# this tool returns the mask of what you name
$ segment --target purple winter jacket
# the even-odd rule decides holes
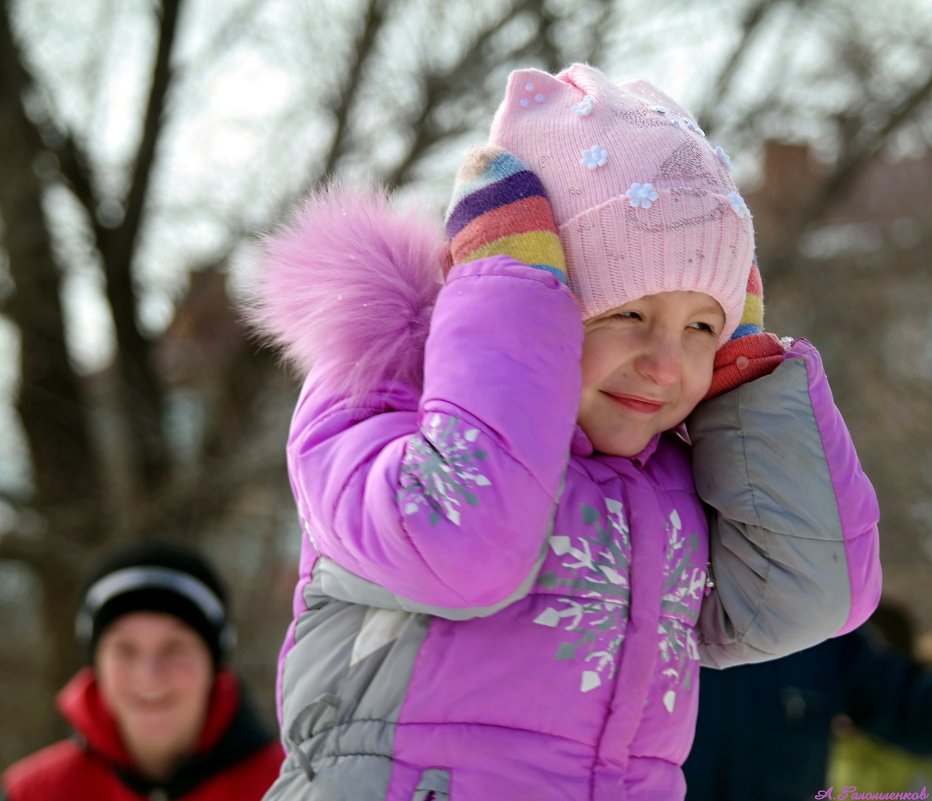
[[[287,448],[290,477],[304,533],[294,618],[283,649],[279,680],[281,725],[289,756],[267,800],[515,801],[676,801],[686,794],[680,766],[690,750],[696,715],[700,663],[720,667],[784,655],[858,626],[875,607],[880,591],[876,498],[832,399],[816,349],[798,339],[774,373],[701,405],[687,422],[688,438],[668,431],[633,459],[598,455],[575,423],[580,395],[581,315],[569,291],[551,275],[500,256],[456,267],[436,294],[436,255],[412,222],[393,220],[379,202],[347,196],[321,198],[272,242],[258,320],[312,366],[294,414]]]

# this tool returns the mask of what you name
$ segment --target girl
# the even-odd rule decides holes
[[[594,68],[576,64],[555,77],[536,70],[515,71],[493,124],[489,145],[466,160],[447,220],[448,255],[441,259],[433,232],[374,198],[333,190],[313,197],[293,226],[271,237],[254,319],[309,370],[292,422],[287,461],[304,534],[294,619],[283,650],[279,686],[282,735],[290,754],[267,799],[530,801],[683,799],[681,764],[689,751],[695,722],[699,663],[719,667],[780,656],[855,627],[871,613],[879,594],[877,507],[811,344],[765,335],[750,216],[729,175],[727,160],[679,105],[643,81],[616,85]]]

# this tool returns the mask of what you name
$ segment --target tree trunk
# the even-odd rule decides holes
[[[38,576],[47,642],[46,681],[51,694],[75,667],[72,661],[75,588],[82,560],[72,558],[100,540],[105,527],[101,512],[101,492],[86,403],[68,355],[60,295],[60,279],[42,205],[43,185],[35,169],[45,149],[34,127],[25,116],[20,96],[23,80],[9,26],[6,4],[0,1],[0,120],[0,150],[5,156],[0,162],[0,217],[3,223],[3,237],[15,290],[9,313],[20,334],[20,386],[16,405],[30,451],[35,492],[33,505],[45,528],[35,549],[22,551],[19,558],[30,563]]]

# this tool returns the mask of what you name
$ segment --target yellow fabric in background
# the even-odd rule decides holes
[[[836,736],[829,758],[828,783],[838,793],[843,787],[856,786],[859,793],[870,792],[899,792],[920,791],[925,785],[932,793],[932,757],[919,757],[860,732],[855,731]]]

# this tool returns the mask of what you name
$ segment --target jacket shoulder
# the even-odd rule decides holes
[[[208,801],[235,798],[239,801],[260,801],[278,776],[285,755],[282,746],[277,742],[271,742],[255,753],[233,764],[209,781],[204,783],[192,797],[202,801]]]
[[[13,764],[3,775],[2,788],[9,801],[63,801],[74,798],[74,787],[83,785],[94,768],[74,741],[62,740],[38,751]]]

